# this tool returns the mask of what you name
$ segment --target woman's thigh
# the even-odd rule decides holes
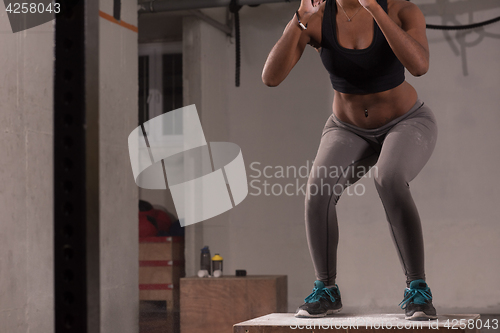
[[[401,180],[408,183],[415,178],[430,158],[435,147],[437,138],[437,127],[435,118],[430,108],[424,105],[421,109],[395,125],[387,134],[384,140],[377,165],[377,170],[378,178]]]
[[[324,130],[308,181],[308,196],[313,195],[329,195],[334,194],[336,203],[343,190],[348,186],[353,184],[358,180],[376,163],[378,156],[377,152],[373,149],[367,141],[356,134],[346,129],[338,127],[334,124],[330,124],[330,126]]]

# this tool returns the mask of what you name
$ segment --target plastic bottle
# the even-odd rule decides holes
[[[207,270],[210,276],[211,274],[211,258],[210,251],[208,246],[205,246],[205,247],[201,249],[200,266],[200,270]]]
[[[214,277],[218,277],[222,276],[223,266],[223,259],[217,252],[212,258],[212,270]],[[217,274],[214,273],[217,271]]]

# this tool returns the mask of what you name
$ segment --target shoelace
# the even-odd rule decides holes
[[[324,288],[320,289],[316,287],[314,287],[312,293],[304,299],[306,303],[318,302],[321,297],[326,298],[325,294],[327,294],[330,298],[331,302],[335,302],[335,299],[331,292],[328,288]]]
[[[417,299],[414,300],[414,304],[426,304],[427,299],[428,300],[432,300],[432,297],[427,291],[419,289],[410,289],[405,295],[404,299],[403,300],[399,305],[400,305],[402,309],[405,309],[411,300],[413,300],[419,293],[424,299],[424,301]]]

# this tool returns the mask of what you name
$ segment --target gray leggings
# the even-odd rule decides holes
[[[406,113],[378,129],[364,129],[342,122],[333,115],[329,117],[324,128],[319,148],[307,184],[305,204],[305,216],[307,239],[317,279],[328,285],[335,285],[338,236],[338,228],[336,205],[343,190],[361,178],[363,174],[376,164],[374,172],[370,172],[374,177],[376,188],[383,204],[392,235],[408,284],[411,280],[425,279],[423,239],[419,215],[411,195],[408,183],[414,179],[430,158],[436,144],[437,132],[436,121],[431,109],[418,99],[416,104]]]

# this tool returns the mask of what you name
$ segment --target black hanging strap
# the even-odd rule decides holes
[[[236,87],[240,87],[240,78],[241,56],[240,33],[239,11],[243,6],[238,5],[236,0],[231,0],[229,7],[230,12],[234,14],[235,24],[235,36],[236,44],[235,46],[236,52],[235,56],[236,60],[235,79],[235,83]]]

